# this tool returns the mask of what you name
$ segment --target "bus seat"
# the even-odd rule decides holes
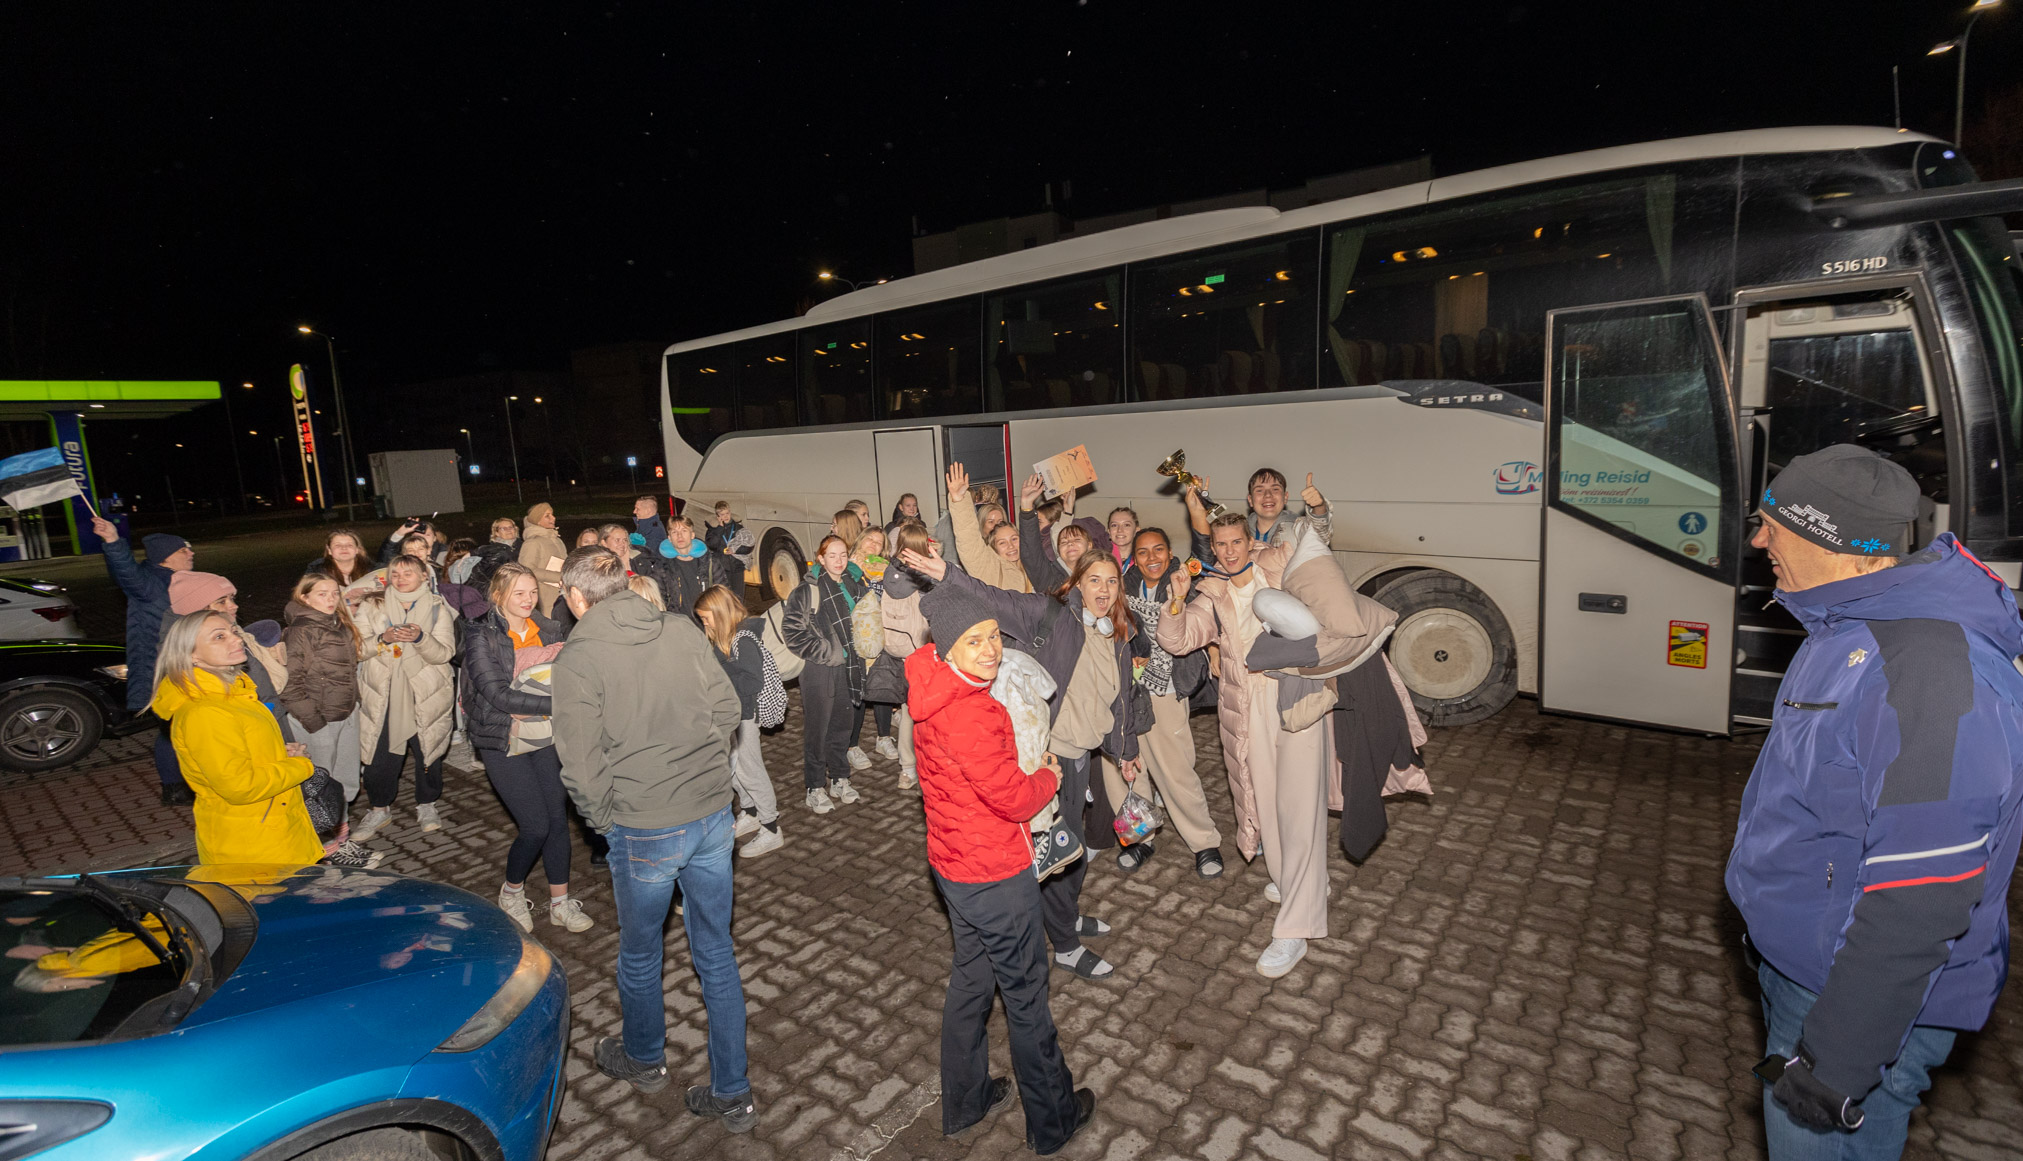
[[[1433,342],[1419,342],[1412,344],[1415,354],[1414,362],[1416,371],[1416,377],[1425,378],[1435,377],[1435,350]]]
[[[1387,373],[1390,353],[1385,343],[1377,340],[1363,340],[1365,355],[1365,376],[1361,382],[1368,384],[1380,382],[1387,377]]]
[[[1270,392],[1282,389],[1282,360],[1275,348],[1261,353],[1262,379],[1260,390]]]
[[[1326,332],[1331,353],[1344,385],[1357,385],[1363,382],[1365,360],[1362,342],[1344,339],[1330,326]]]
[[[1139,398],[1149,400],[1162,398],[1161,371],[1158,364],[1148,361],[1141,360],[1138,364],[1141,380]]]
[[[1046,391],[1045,406],[1060,407],[1070,406],[1073,402],[1068,381],[1064,379],[1050,379],[1045,380]]]
[[[846,421],[846,400],[841,394],[825,394],[820,397],[821,423],[841,423]]]
[[[1165,392],[1162,398],[1175,399],[1188,397],[1189,393],[1188,375],[1185,369],[1180,365],[1168,363],[1160,365],[1160,376]]]
[[[1225,349],[1219,361],[1218,373],[1226,385],[1225,390],[1229,393],[1250,393],[1253,389],[1251,383],[1253,364],[1251,356],[1243,352]]]

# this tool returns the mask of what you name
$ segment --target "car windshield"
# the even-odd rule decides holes
[[[96,1040],[112,1034],[132,1013],[179,987],[182,975],[159,957],[108,904],[80,891],[62,890],[0,889],[0,981],[0,1047]],[[141,926],[163,947],[171,942],[156,915],[147,915]]]

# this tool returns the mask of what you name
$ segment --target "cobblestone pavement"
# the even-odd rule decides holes
[[[1762,1043],[1754,993],[1720,877],[1754,746],[1544,717],[1525,701],[1488,723],[1436,733],[1427,752],[1437,797],[1391,805],[1392,836],[1360,870],[1334,856],[1332,931],[1287,978],[1267,982],[1251,966],[1270,936],[1263,866],[1234,859],[1222,880],[1201,882],[1176,843],[1132,876],[1101,856],[1088,879],[1084,908],[1117,927],[1099,949],[1120,967],[1115,983],[1054,975],[1053,1003],[1069,1065],[1100,1097],[1096,1123],[1063,1154],[1073,1158],[1562,1158],[1761,1157],[1758,1087],[1746,1074]],[[616,1032],[615,929],[608,880],[589,869],[579,836],[574,891],[600,926],[582,935],[537,929],[570,970],[575,1009],[571,1086],[549,1155],[559,1161],[623,1158],[1023,1157],[1021,1116],[1012,1110],[972,1140],[941,1139],[936,1090],[940,998],[947,968],[947,927],[927,879],[919,798],[896,788],[896,764],[882,761],[857,779],[866,801],[817,819],[799,807],[799,736],[793,725],[765,743],[785,810],[783,851],[739,865],[736,939],[751,1008],[750,1045],[762,1124],[739,1139],[681,1109],[681,1087],[704,1077],[702,1005],[678,924],[668,936],[671,1087],[651,1098],[602,1077],[588,1063],[595,1038]],[[50,779],[1,779],[0,871],[188,859],[186,818],[154,805],[153,777],[138,741],[111,741],[92,764]],[[2016,1158],[2023,1113],[2023,999],[2011,988],[1986,1032],[1963,1039],[1912,1127],[1910,1157]],[[391,868],[494,894],[511,828],[480,772],[449,772],[443,833],[420,836],[405,805],[383,839]],[[1205,769],[1221,768],[1211,717],[1194,722]],[[1229,833],[1228,797],[1216,776],[1210,798]]]

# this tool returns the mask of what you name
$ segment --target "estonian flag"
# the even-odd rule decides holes
[[[52,448],[13,456],[0,461],[0,498],[19,512],[73,496],[82,496],[83,492],[66,463],[61,448]]]

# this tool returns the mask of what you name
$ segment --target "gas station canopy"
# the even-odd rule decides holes
[[[157,419],[187,411],[220,398],[220,384],[216,381],[0,380],[0,420],[43,420],[52,412],[76,411],[86,419]]]

